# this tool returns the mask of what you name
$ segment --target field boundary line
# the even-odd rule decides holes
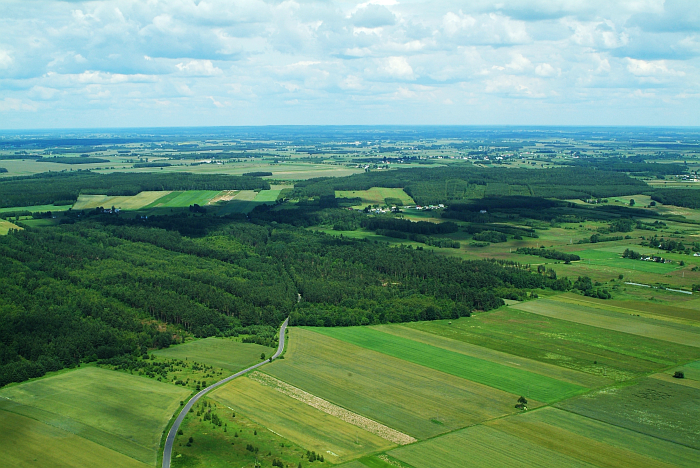
[[[172,448],[180,426],[186,416],[197,401],[206,394],[212,390],[242,375],[276,359],[283,352],[285,341],[285,331],[289,321],[288,317],[280,327],[278,348],[274,355],[268,359],[247,368],[221,380],[207,387],[199,392],[186,403],[168,432],[163,452],[162,468],[170,468],[172,452]]]
[[[256,371],[250,374],[249,378],[257,382],[305,404],[369,432],[391,442],[401,445],[407,445],[415,442],[418,440],[407,434],[403,433],[371,419],[341,407],[276,378]]]

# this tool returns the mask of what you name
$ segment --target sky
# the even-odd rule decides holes
[[[117,0],[95,1],[1,0],[0,5],[0,129],[266,125],[348,125],[352,124],[700,126],[700,0],[464,0],[460,1],[372,0],[365,2],[324,0]]]

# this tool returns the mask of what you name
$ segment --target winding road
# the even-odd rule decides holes
[[[187,402],[172,426],[168,434],[164,447],[162,463],[162,468],[170,468],[172,449],[176,436],[182,422],[189,411],[200,398],[210,391],[240,376],[261,366],[271,360],[266,360],[259,363],[230,376],[211,385],[202,390]],[[285,341],[285,332],[289,319],[288,317],[281,326],[279,336],[279,343],[277,351],[270,359],[274,360],[283,352]]]

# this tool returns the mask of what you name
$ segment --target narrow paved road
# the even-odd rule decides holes
[[[189,411],[200,398],[213,389],[234,379],[269,362],[269,359],[259,363],[215,383],[202,390],[189,400],[180,413],[169,431],[164,448],[162,464],[162,468],[170,468],[172,449],[177,432],[182,422]],[[271,359],[277,358],[282,352],[284,348],[285,338],[285,332],[289,319],[287,318],[282,325],[280,329],[278,349]]]

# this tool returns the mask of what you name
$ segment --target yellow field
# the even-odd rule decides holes
[[[400,188],[373,187],[368,190],[346,191],[336,191],[335,194],[337,198],[360,198],[362,205],[372,204],[373,205],[385,205],[385,198],[397,198],[401,200],[404,205],[414,205],[415,203],[413,199]]]
[[[9,231],[11,229],[23,229],[10,222],[3,219],[0,219],[0,235],[6,235]]]
[[[611,384],[613,380],[597,376],[513,355],[434,334],[399,325],[381,325],[373,327],[380,331],[463,354],[474,357],[498,363],[506,366],[513,367],[589,388],[594,388]]]
[[[363,454],[384,450],[396,446],[379,437],[294,399],[248,378],[240,378],[212,392],[209,396],[216,401],[233,409],[281,436],[307,449],[328,455],[326,459],[337,463],[357,457]]]
[[[111,208],[113,206],[120,209],[129,210],[135,210],[140,209],[171,193],[170,191],[145,191],[133,196],[118,196],[96,195],[80,195],[73,208],[77,210],[88,209],[93,209],[97,207]]]
[[[120,453],[68,432],[24,416],[0,410],[0,426],[2,433],[0,440],[0,457],[2,466],[12,467],[17,466],[62,467],[71,468],[93,467],[116,468],[145,468],[153,465],[143,463]]]
[[[290,328],[288,352],[283,360],[278,360],[264,368],[263,372],[349,410],[367,417],[419,439],[425,438],[486,420],[515,412],[514,405],[520,395],[515,395],[357,346],[304,329]],[[538,405],[533,401],[532,406]]]
[[[678,324],[658,325],[651,323],[646,319],[629,315],[604,313],[584,303],[577,303],[568,296],[548,299],[540,299],[511,306],[512,308],[536,314],[568,321],[631,334],[700,348],[700,334],[690,326],[684,327]]]

